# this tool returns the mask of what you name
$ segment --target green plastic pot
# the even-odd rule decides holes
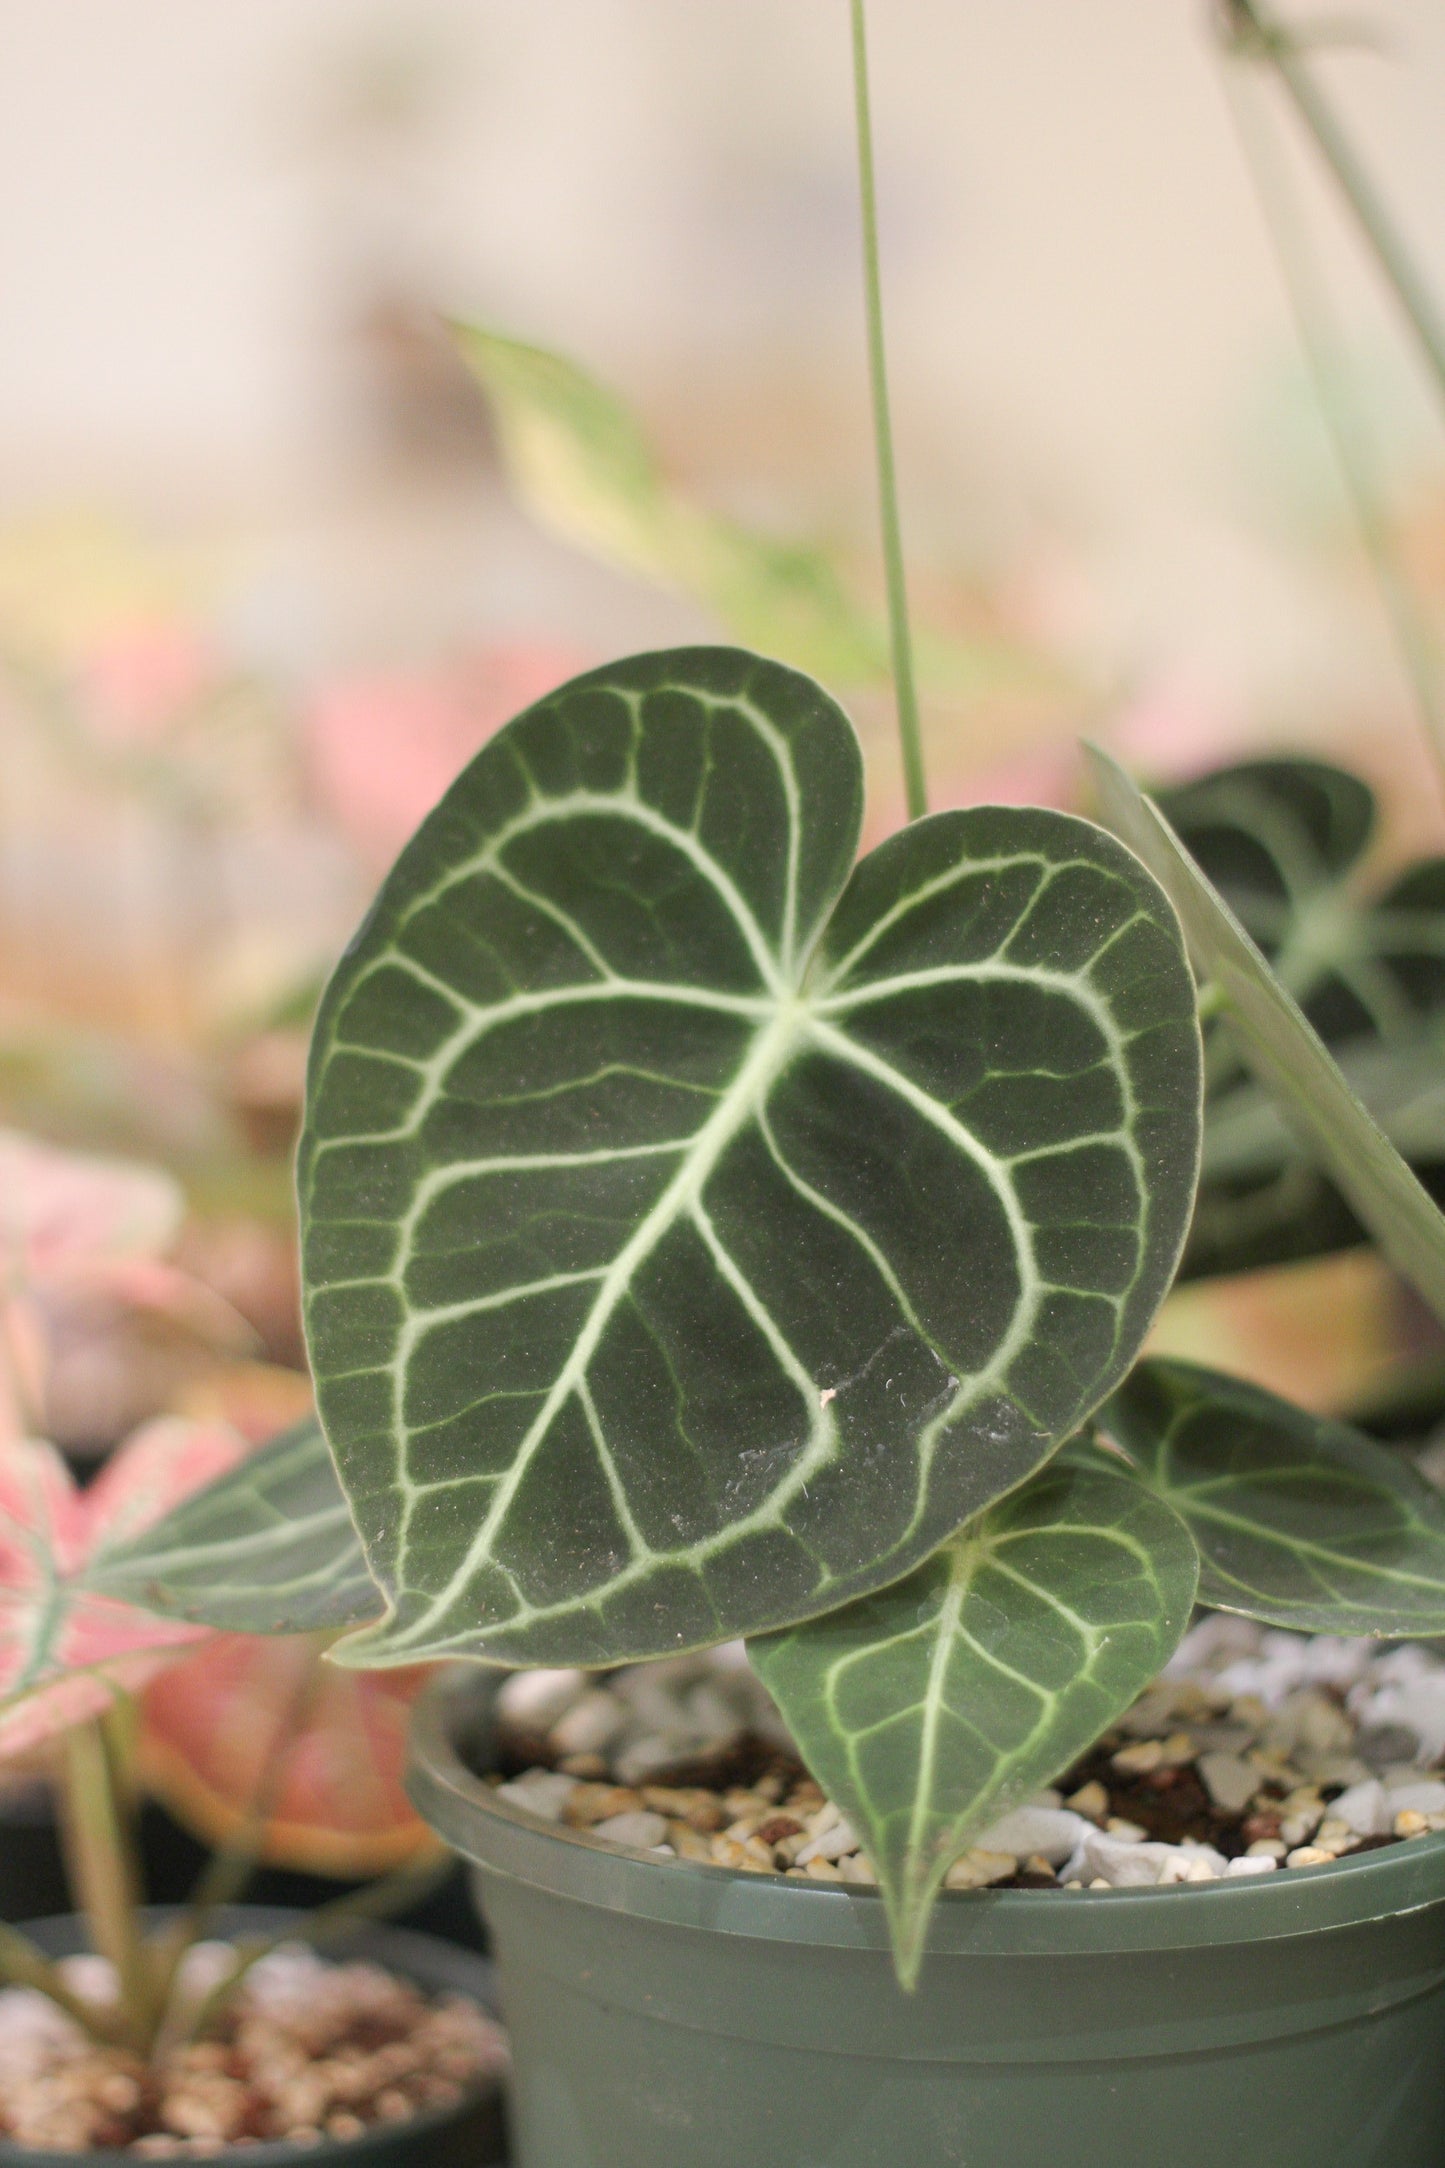
[[[230,2148],[212,2157],[224,2168],[309,2168],[494,2168],[506,2160],[499,2093],[490,2083],[452,2108],[424,2111],[402,2124],[382,2126],[358,2138],[307,2144],[276,2142]],[[435,1937],[392,1927],[366,1925],[350,1932],[334,1946],[338,1958],[369,1958],[430,1992],[468,1995],[494,2014],[496,2002],[493,1968],[486,1960]],[[0,2168],[136,2168],[137,2155],[128,2150],[94,2149],[82,2153],[32,2149],[0,2139]],[[216,1938],[279,1933],[304,1920],[304,1913],[274,1907],[229,1907],[217,1915]],[[74,1914],[26,1923],[24,1933],[50,1956],[67,1956],[90,1947],[85,1922]],[[154,1926],[175,1916],[172,1908],[160,1907],[146,1915]]]
[[[548,1826],[499,1802],[473,1771],[487,1767],[494,1679],[477,1674],[435,1687],[415,1714],[411,1792],[421,1812],[476,1868],[513,2047],[512,2133],[519,2168],[1053,2168],[1120,2168],[1155,2160],[1177,2168],[1440,2168],[1445,2159],[1445,1835],[1421,1839],[1320,1868],[1168,1890],[947,1893],[935,1909],[918,1992],[905,1996],[893,1980],[881,1903],[873,1891],[649,1858]]]

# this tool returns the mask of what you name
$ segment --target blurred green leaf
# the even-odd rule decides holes
[[[1351,1086],[1387,1136],[1435,1192],[1445,1179],[1445,861],[1427,860],[1414,865],[1380,893],[1371,895],[1361,876],[1377,818],[1374,795],[1361,780],[1324,762],[1278,758],[1232,767],[1157,795],[1158,808],[1329,1047]],[[1360,1240],[1361,1225],[1316,1163],[1301,1157],[1296,1139],[1270,1099],[1242,1072],[1228,1014],[1219,1016],[1207,1033],[1206,1141],[1199,1203],[1185,1261],[1185,1275],[1233,1271],[1325,1252]]]
[[[523,502],[543,523],[603,560],[703,603],[737,639],[838,686],[864,685],[888,676],[889,646],[885,618],[858,595],[824,549],[775,537],[707,510],[670,485],[637,423],[620,399],[565,356],[477,326],[457,325],[460,348],[489,401],[512,482]],[[1021,642],[988,631],[955,638],[923,625],[916,641],[918,674],[937,692],[965,695],[1005,685],[1057,683],[1059,674]]]
[[[1445,1320],[1445,1218],[1346,1081],[1326,1047],[1266,960],[1155,807],[1105,753],[1089,748],[1089,761],[1107,822],[1161,881],[1179,914],[1197,969],[1217,988],[1242,1055],[1273,1097],[1304,1149],[1322,1163],[1391,1263],[1415,1285],[1439,1316]]]

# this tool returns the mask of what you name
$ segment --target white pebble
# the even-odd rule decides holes
[[[835,1861],[860,1850],[860,1842],[846,1818],[839,1815],[821,1833],[813,1835],[808,1843],[797,1853],[794,1864],[805,1867],[814,1858]]]
[[[1196,1764],[1198,1773],[1214,1803],[1227,1813],[1239,1813],[1248,1805],[1261,1781],[1259,1771],[1233,1752],[1211,1751],[1200,1755]]]
[[[1275,1871],[1279,1864],[1276,1857],[1252,1853],[1233,1858],[1226,1863],[1224,1874],[1226,1878],[1241,1878]]]
[[[1399,1793],[1388,1794],[1379,1779],[1372,1778],[1350,1788],[1331,1803],[1329,1813],[1331,1818],[1345,1824],[1359,1837],[1391,1834]]]
[[[569,1797],[576,1788],[577,1779],[562,1773],[534,1767],[520,1777],[497,1788],[496,1796],[510,1804],[549,1821],[560,1821]]]
[[[1157,1885],[1167,1865],[1173,1878],[1183,1879],[1194,1861],[1205,1862],[1213,1875],[1223,1874],[1225,1860],[1213,1847],[1190,1844],[1175,1846],[1157,1842],[1125,1842],[1091,1827],[1061,1874],[1061,1880],[1082,1879],[1090,1883],[1100,1878],[1113,1887]]]
[[[511,1723],[545,1733],[583,1693],[587,1676],[578,1669],[533,1669],[512,1673],[499,1688],[496,1705],[501,1716]]]
[[[1437,1779],[1424,1779],[1409,1784],[1390,1787],[1388,1794],[1388,1808],[1397,1814],[1403,1810],[1412,1810],[1424,1816],[1431,1816],[1445,1812],[1445,1783]]]
[[[560,1756],[601,1751],[626,1726],[627,1710],[614,1695],[603,1689],[594,1689],[583,1694],[549,1730],[549,1743]]]
[[[634,1787],[649,1781],[655,1772],[693,1753],[706,1744],[691,1732],[669,1734],[646,1734],[612,1754],[612,1768],[619,1782]]]
[[[654,1850],[666,1839],[667,1825],[664,1816],[648,1810],[631,1810],[610,1817],[592,1826],[590,1834],[606,1842],[640,1850]]]
[[[1073,1854],[1092,1825],[1083,1816],[1060,1808],[1029,1805],[1017,1808],[984,1830],[977,1839],[978,1848],[997,1853],[1008,1853],[1018,1860],[1038,1854],[1056,1867]]]

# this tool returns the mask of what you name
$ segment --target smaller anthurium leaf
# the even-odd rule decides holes
[[[1179,1642],[1195,1598],[1199,1559],[1179,1516],[1128,1473],[1060,1461],[980,1516],[905,1580],[808,1625],[748,1641],[749,1659],[777,1703],[810,1770],[853,1823],[873,1861],[888,1911],[897,1969],[905,1988],[916,1983],[931,1908],[949,1866],[988,1825],[1068,1766],[1155,1675]]]
[[[0,1447],[0,1755],[19,1754],[108,1707],[116,1692],[137,1687],[179,1647],[202,1636],[204,1627],[156,1617],[90,1587],[88,1575],[109,1542],[125,1543],[189,1492],[235,1464],[247,1451],[244,1439],[224,1425],[167,1418],[143,1427],[115,1454],[92,1485],[82,1493],[53,1445],[25,1439],[6,1439]]]
[[[1445,1217],[1346,1081],[1326,1047],[1266,960],[1153,805],[1107,755],[1090,747],[1090,765],[1108,823],[1160,880],[1179,914],[1196,967],[1218,988],[1234,1036],[1249,1066],[1275,1097],[1301,1144],[1320,1160],[1388,1258],[1445,1320]]]
[[[1445,1174],[1445,1087],[1441,1087],[1440,1023],[1445,991],[1445,862],[1430,859],[1411,866],[1383,890],[1371,887],[1365,861],[1375,825],[1375,798],[1365,782],[1333,766],[1309,759],[1277,758],[1229,767],[1157,794],[1158,808],[1325,1042],[1365,1107],[1438,1199]],[[1183,1266],[1184,1277],[1241,1270],[1338,1248],[1360,1239],[1360,1225],[1329,1180],[1301,1154],[1288,1125],[1240,1064],[1227,1011],[1208,1033],[1206,1137],[1199,1204]]]
[[[1201,1552],[1200,1601],[1301,1632],[1386,1636],[1445,1635],[1445,1503],[1401,1457],[1342,1423],[1317,1417],[1248,1382],[1176,1360],[1142,1362],[1102,1411],[1099,1431],[1186,1523]]]
[[[1430,858],[1411,865],[1382,890],[1371,893],[1362,871],[1377,819],[1374,794],[1362,780],[1334,766],[1309,759],[1273,759],[1228,768],[1156,794],[1159,811],[1224,898],[1319,1033],[1332,1047],[1359,1039],[1406,1040],[1445,1002],[1445,861]]]
[[[373,1618],[381,1607],[323,1434],[311,1419],[270,1442],[127,1543],[108,1545],[87,1571],[90,1589],[172,1618],[232,1632],[283,1634],[335,1630]]]
[[[1379,968],[1365,906],[1354,895],[1354,879],[1375,827],[1375,797],[1364,781],[1328,764],[1302,758],[1247,762],[1156,793],[1159,810],[1327,1042],[1368,1030],[1388,1030],[1401,1021],[1404,1005],[1399,988]]]

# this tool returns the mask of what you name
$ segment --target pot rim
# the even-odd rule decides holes
[[[462,1757],[455,1740],[463,1725],[477,1723],[505,1674],[489,1666],[451,1666],[427,1687],[413,1708],[407,1788],[419,1812],[455,1850],[487,1874],[538,1887],[560,1898],[666,1925],[832,1948],[887,1949],[889,1933],[879,1891],[864,1885],[808,1882],[702,1862],[662,1859],[543,1821],[498,1798]],[[1054,1956],[1224,1946],[1353,1927],[1445,1904],[1445,1830],[1324,1865],[1202,1884],[1077,1891],[943,1891],[932,1911],[926,1949],[933,1955]]]
[[[470,1991],[488,2016],[498,2018],[492,1961],[428,1931],[361,1919],[337,1942],[338,1961],[350,1956],[371,1958],[433,1993]],[[284,2138],[226,2147],[211,2157],[223,2168],[242,2163],[255,2168],[299,2168],[306,2163],[366,2166],[380,2137],[426,2140],[466,2115],[499,2089],[500,2079],[492,2076],[467,2089],[457,2103],[418,2110],[403,2123],[374,2126],[354,2138],[326,2138],[307,2144]],[[129,2148],[41,2149],[0,2134],[0,2168],[40,2168],[136,2168],[138,2156]],[[239,1904],[220,1908],[214,1939],[226,1940],[245,1929],[280,1929],[288,1920],[305,1918],[305,1908]],[[472,1988],[441,1981],[430,1987],[420,1975],[424,1964],[423,1944],[457,1963],[450,1969],[471,1974]],[[84,1924],[82,1915],[71,1912],[20,1922],[22,1934]],[[146,1905],[141,1914],[146,1922],[161,1926],[187,1909],[182,1905]]]

